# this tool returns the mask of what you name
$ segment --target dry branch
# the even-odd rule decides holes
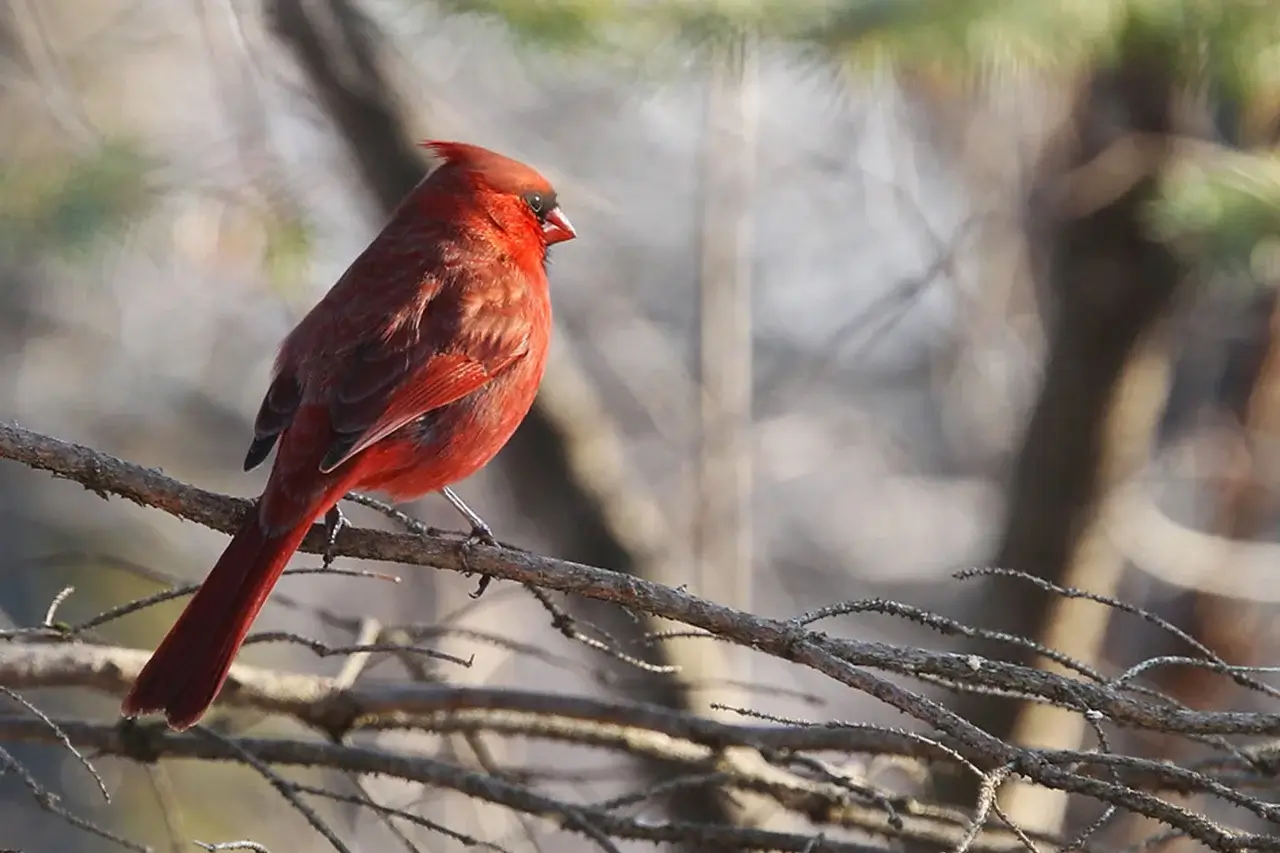
[[[786,773],[764,774],[724,757],[724,749],[743,746],[770,755],[784,751],[868,752],[946,761],[951,753],[928,742],[897,733],[856,728],[754,726],[728,724],[661,707],[516,690],[411,683],[339,685],[338,679],[279,672],[237,663],[219,703],[288,716],[325,733],[335,743],[360,730],[411,729],[441,734],[483,732],[498,735],[550,740],[616,751],[686,767],[688,773],[717,774],[716,784],[767,795],[784,808],[824,824],[884,832],[906,839],[954,844],[969,824],[965,815],[913,805],[899,827],[885,808],[851,801],[847,786]],[[11,688],[84,687],[122,696],[149,655],[144,651],[79,643],[37,644],[14,644],[0,654],[0,684]],[[978,850],[1020,849],[1015,836],[994,829],[984,836]],[[18,728],[52,737],[51,726],[33,729]],[[0,721],[0,739],[7,735]]]
[[[1081,711],[1094,711],[1112,722],[1134,727],[1191,734],[1245,734],[1280,737],[1280,714],[1203,713],[1137,701],[1108,686],[1070,679],[976,655],[962,655],[836,638],[799,627],[806,617],[787,621],[764,618],[726,608],[686,592],[600,568],[507,548],[473,546],[463,555],[456,539],[408,535],[350,526],[340,532],[334,545],[335,556],[408,564],[464,573],[471,572],[610,602],[679,622],[782,659],[803,664],[851,687],[870,686],[872,695],[923,721],[958,733],[981,752],[992,739],[969,724],[956,720],[935,703],[905,698],[895,686],[849,667],[866,667],[912,676],[931,676],[947,680],[959,689],[986,689],[1042,698]],[[78,483],[102,496],[116,495],[226,533],[232,533],[251,502],[188,485],[162,474],[79,445],[0,423],[0,456]],[[308,553],[322,553],[326,540],[323,524],[316,523],[299,550]],[[1008,755],[1002,747],[988,757]]]
[[[1195,737],[1211,735],[1280,735],[1280,714],[1191,711],[1134,684],[1139,675],[1159,665],[1200,666],[1272,696],[1276,691],[1192,647],[1193,657],[1157,661],[1120,679],[1050,673],[993,659],[842,639],[813,630],[808,626],[839,611],[892,610],[891,603],[858,602],[781,622],[729,609],[681,591],[603,569],[504,548],[476,547],[464,559],[455,540],[347,527],[336,540],[338,555],[468,571],[621,604],[810,668],[889,704],[932,730],[928,738],[849,725],[736,726],[664,709],[598,700],[435,685],[337,685],[333,680],[281,674],[238,665],[221,701],[289,714],[336,737],[361,728],[414,726],[458,731],[468,726],[522,736],[563,738],[634,753],[648,751],[716,771],[713,755],[737,745],[774,757],[818,750],[900,752],[968,765],[986,777],[982,807],[1004,776],[1014,775],[1154,818],[1217,850],[1280,850],[1280,835],[1239,833],[1165,801],[1152,791],[1201,790],[1247,809],[1274,826],[1280,826],[1280,811],[1198,771],[1121,756],[1027,749],[1002,742],[921,694],[870,672],[877,670],[946,685],[960,691],[980,691],[1050,703],[1086,715],[1094,726],[1123,726]],[[73,480],[100,494],[120,496],[223,531],[231,531],[249,502],[202,490],[128,462],[14,426],[0,426],[0,456]],[[14,632],[0,650],[0,685],[27,687],[73,684],[120,692],[143,660],[141,652],[57,641],[58,628]],[[610,820],[583,825],[561,805],[550,813],[542,800],[517,797],[492,777],[397,756],[372,758],[372,751],[348,748],[346,770],[369,772],[382,765],[469,793],[539,814],[556,813],[563,824],[618,837],[675,838],[678,832]],[[777,779],[743,776],[740,768],[730,768],[739,775],[729,783],[761,789],[819,822],[866,826],[868,815],[890,824],[879,805],[853,805],[855,797],[798,774],[786,776],[793,789],[780,795]],[[286,747],[252,743],[262,762],[295,763],[298,756],[334,755],[315,743]],[[1234,768],[1265,776],[1270,772],[1221,740],[1213,742]],[[207,742],[155,735],[191,756],[214,757]],[[1008,848],[1010,836],[986,830],[978,834],[977,849]],[[100,746],[110,728],[89,726],[71,741]],[[968,830],[951,819],[930,827],[911,824],[907,834],[943,829],[963,835]],[[899,614],[945,630],[945,619],[898,606]],[[324,546],[323,526],[317,525],[303,546],[314,553]],[[34,722],[0,728],[2,737],[37,731]],[[755,831],[707,824],[706,832],[741,832],[741,844]],[[852,849],[827,839],[808,849]],[[794,835],[775,849],[806,849]],[[681,836],[712,844],[711,836]]]
[[[591,835],[587,828],[616,838],[666,842],[693,841],[698,843],[737,845],[737,849],[812,850],[816,853],[864,853],[878,849],[867,845],[829,840],[807,849],[810,839],[802,836],[709,825],[652,822],[629,818],[595,809],[571,806],[517,784],[491,776],[470,772],[442,761],[418,756],[407,756],[375,748],[300,740],[239,738],[233,742],[210,738],[202,727],[189,734],[176,734],[158,727],[132,727],[74,721],[55,721],[58,728],[77,744],[105,753],[147,762],[168,758],[239,761],[243,751],[263,764],[338,769],[363,774],[386,775],[435,787],[457,790],[475,798],[553,820],[563,828]],[[0,716],[0,740],[53,743],[51,728],[38,720]]]

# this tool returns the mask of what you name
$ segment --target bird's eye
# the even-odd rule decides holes
[[[546,210],[546,203],[544,198],[540,193],[534,192],[529,192],[524,197],[531,210],[537,215],[542,216]]]

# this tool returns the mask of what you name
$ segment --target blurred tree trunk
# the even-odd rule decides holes
[[[713,54],[707,98],[701,193],[702,205],[699,338],[701,391],[698,490],[694,538],[697,561],[695,590],[714,601],[751,612],[753,588],[751,438],[753,369],[750,229],[756,178],[756,154],[759,99],[754,38],[745,35]],[[744,674],[751,658],[739,653],[734,667]]]
[[[1139,472],[1150,457],[1171,381],[1173,338],[1170,322],[1158,323],[1144,335],[1124,371],[1105,422],[1097,486],[1101,503],[1076,536],[1067,567],[1059,581],[1062,585],[1116,597],[1127,564],[1124,556],[1104,528],[1105,497]],[[1038,640],[1045,646],[1093,667],[1102,661],[1112,611],[1093,602],[1057,597],[1049,601]],[[1079,713],[1040,703],[1027,703],[1019,709],[1009,739],[1019,744],[1047,749],[1079,749],[1086,736],[1086,722]],[[1066,793],[1015,780],[1002,791],[999,801],[1011,820],[1028,830],[1054,834],[1062,831],[1069,799]],[[1054,661],[1039,660],[1040,667],[1070,678],[1074,673]]]
[[[1217,492],[1212,533],[1227,540],[1250,540],[1266,528],[1273,495],[1270,479],[1269,446],[1280,433],[1280,301],[1275,280],[1260,279],[1261,267],[1249,276],[1244,321],[1233,324],[1233,339],[1217,380],[1214,401],[1236,429],[1216,429],[1208,440],[1226,444],[1222,469],[1209,472]],[[1197,590],[1192,595],[1191,634],[1230,663],[1243,666],[1256,665],[1266,637],[1268,607],[1249,600]],[[1275,120],[1275,104],[1261,98],[1259,103],[1243,103],[1222,94],[1213,101],[1216,131],[1225,144],[1244,150],[1255,144],[1273,148],[1278,142],[1267,135]],[[1206,710],[1223,707],[1235,685],[1220,675],[1194,668],[1173,668],[1156,671],[1155,680],[1173,697],[1189,706]],[[1155,753],[1174,760],[1177,750],[1186,750],[1185,740]],[[1232,573],[1230,546],[1223,552],[1221,572]]]
[[[1243,419],[1243,425],[1220,485],[1219,507],[1213,530],[1219,535],[1234,540],[1252,539],[1264,528],[1272,497],[1267,456],[1280,430],[1280,300],[1273,298],[1266,350],[1257,370]],[[1259,644],[1266,638],[1263,607],[1250,601],[1198,591],[1194,608],[1193,634],[1230,663],[1243,666],[1258,665]],[[1211,709],[1221,702],[1223,690],[1231,688],[1228,680],[1203,670],[1191,668],[1171,670],[1168,676],[1170,694],[1193,707]],[[1221,570],[1231,572],[1229,550]]]
[[[1274,488],[1271,480],[1270,447],[1280,433],[1280,304],[1275,281],[1251,278],[1252,291],[1246,321],[1234,330],[1249,337],[1234,342],[1218,385],[1216,402],[1240,428],[1215,430],[1208,440],[1226,443],[1223,468],[1212,471],[1217,504],[1211,531],[1225,540],[1250,540],[1265,530],[1274,510]],[[1269,624],[1274,607],[1240,597],[1198,590],[1191,591],[1191,635],[1232,665],[1257,666],[1270,638]],[[1215,127],[1223,142],[1239,149],[1275,147],[1280,141],[1280,128],[1274,92],[1244,104],[1223,92],[1213,100]],[[1155,684],[1187,707],[1208,711],[1226,708],[1241,689],[1223,676],[1200,669],[1177,667],[1154,672]],[[1157,737],[1145,746],[1146,754],[1177,762],[1191,755],[1195,747],[1184,739]],[[1134,817],[1126,828],[1129,838],[1136,840],[1151,831],[1152,821]],[[1220,573],[1232,574],[1233,549],[1228,545],[1222,549]],[[1182,805],[1193,808],[1205,798],[1180,798]],[[1193,846],[1180,839],[1170,846],[1176,850],[1190,850]]]
[[[1174,85],[1158,42],[1131,36],[1116,66],[1096,70],[1082,86],[1071,119],[1042,156],[1028,204],[1032,253],[1041,255],[1033,265],[1048,341],[1048,353],[1040,393],[1024,433],[1007,492],[1006,519],[992,565],[1020,570],[1061,584],[1075,566],[1085,576],[1119,570],[1114,554],[1089,568],[1091,532],[1108,485],[1144,461],[1150,438],[1151,399],[1159,399],[1168,368],[1143,372],[1121,390],[1130,363],[1145,342],[1152,341],[1184,282],[1184,270],[1166,247],[1147,235],[1143,216],[1171,151],[1161,143],[1138,145],[1128,172],[1088,168],[1138,133],[1160,141],[1173,131]],[[1024,584],[998,579],[987,583],[983,627],[1028,637],[1043,638],[1054,604],[1049,596]],[[1003,739],[1013,735],[1020,706],[1008,700],[965,695],[956,702],[959,712]],[[941,794],[952,801],[971,803],[976,791],[973,779],[943,780]],[[973,650],[1035,664],[1035,657],[983,642]],[[1131,409],[1129,394],[1144,399]]]
[[[394,86],[380,67],[383,37],[373,22],[347,0],[266,0],[266,11],[276,35],[296,57],[314,91],[349,148],[352,157],[381,209],[388,213],[425,174],[425,162],[411,141],[408,118],[395,99]],[[539,400],[495,464],[502,466],[514,491],[513,500],[553,545],[557,556],[632,573],[644,562],[601,504],[599,484],[584,483],[564,434],[565,420],[583,416],[580,405],[562,418],[553,405],[580,402],[572,391],[562,393],[545,385]],[[683,708],[688,702],[684,687],[672,677],[649,676],[629,668],[621,687],[632,699]],[[686,790],[668,803],[673,819],[709,823],[729,823],[730,816],[719,799],[710,793]],[[588,601],[573,604],[581,618],[602,625],[623,643],[641,638],[647,626],[608,606]],[[667,664],[668,647],[655,646],[656,663]],[[655,781],[665,775],[662,766],[649,766]]]
[[[1262,351],[1246,368],[1251,375],[1246,399],[1231,413],[1240,430],[1217,429],[1208,440],[1226,443],[1223,469],[1211,472],[1217,482],[1217,508],[1211,532],[1225,540],[1250,540],[1264,528],[1273,506],[1268,457],[1280,428],[1280,300],[1270,291],[1265,302],[1270,321]],[[1230,664],[1240,666],[1263,665],[1262,654],[1269,640],[1269,616],[1275,612],[1273,606],[1202,590],[1190,591],[1192,613],[1189,633]],[[1153,682],[1169,696],[1188,707],[1204,711],[1225,710],[1241,689],[1223,675],[1192,667],[1173,667],[1153,671]],[[1181,762],[1193,757],[1198,745],[1181,737],[1155,736],[1145,739],[1143,753],[1159,760]],[[1156,823],[1147,818],[1131,817],[1126,828],[1128,842],[1135,843],[1157,831]],[[1206,814],[1203,797],[1179,796],[1169,800]],[[1223,547],[1217,570],[1226,575],[1232,574],[1232,547],[1228,544]],[[1177,839],[1169,849],[1192,851],[1196,844]]]

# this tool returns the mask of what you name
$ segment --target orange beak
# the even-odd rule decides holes
[[[574,239],[576,237],[576,233],[568,218],[562,211],[558,205],[546,213],[542,227],[545,243],[549,245]]]

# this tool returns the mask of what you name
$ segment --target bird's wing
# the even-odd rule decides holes
[[[283,431],[292,423],[302,398],[302,387],[292,371],[281,371],[274,378],[265,395],[255,420],[254,437],[244,460],[244,470],[248,471],[258,466],[267,456]]]
[[[425,414],[476,391],[524,356],[528,349],[530,322],[517,311],[507,311],[497,306],[483,307],[472,320],[483,332],[467,332],[447,310],[433,312],[430,300],[425,311],[435,314],[436,322],[402,323],[381,330],[341,356],[346,360],[337,382],[326,395],[331,438],[319,468],[326,474],[364,449]],[[303,390],[295,372],[283,369],[272,381],[255,420],[255,436],[245,458],[244,469],[251,470],[264,460],[282,433],[292,425],[303,401]]]
[[[447,338],[431,334],[433,324],[424,323],[421,330],[406,323],[390,339],[383,337],[368,341],[352,355],[349,365],[329,398],[329,415],[333,438],[319,467],[326,474],[366,448],[431,411],[455,402],[482,387],[527,354],[531,323],[517,312],[507,312],[495,306],[480,310],[479,325],[484,333],[467,332],[464,326]]]

